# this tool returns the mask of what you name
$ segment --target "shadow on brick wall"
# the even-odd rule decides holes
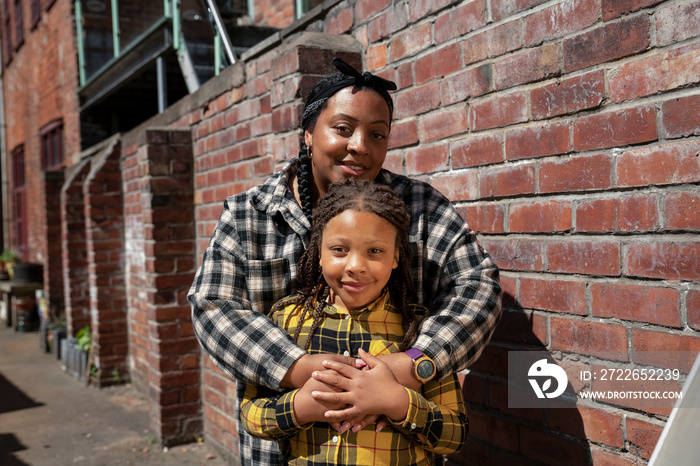
[[[459,454],[449,456],[447,464],[458,465],[509,465],[532,464],[580,466],[592,464],[592,458],[582,416],[581,407],[577,407],[575,399],[565,401],[556,408],[546,408],[541,406],[523,407],[509,407],[508,378],[508,353],[514,351],[526,351],[549,352],[547,347],[548,337],[546,317],[539,313],[524,310],[511,295],[505,293],[503,303],[503,315],[491,341],[480,358],[461,379],[470,424],[469,433],[465,446]],[[573,391],[570,382],[566,391]]]

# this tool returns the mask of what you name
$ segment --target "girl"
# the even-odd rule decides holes
[[[454,375],[439,381],[428,381],[419,392],[400,385],[386,364],[376,356],[404,351],[415,342],[419,321],[428,313],[424,307],[413,304],[415,293],[411,277],[408,244],[409,217],[404,205],[390,188],[369,182],[350,179],[344,183],[331,185],[315,210],[310,244],[300,263],[298,293],[281,300],[270,310],[271,319],[291,334],[296,342],[309,353],[342,354],[361,358],[367,370],[345,368],[346,378],[332,371],[318,372],[299,389],[282,394],[253,386],[248,387],[241,406],[242,425],[250,434],[270,440],[284,440],[286,458],[289,464],[393,464],[397,465],[432,464],[432,453],[447,454],[461,450],[466,432],[467,421],[459,383]],[[362,402],[364,413],[386,416],[390,425],[379,433],[372,427],[336,432],[328,423],[333,411]],[[342,392],[320,390],[323,380],[331,380]]]

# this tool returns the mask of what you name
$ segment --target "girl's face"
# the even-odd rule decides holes
[[[320,197],[324,194],[331,183],[342,182],[351,177],[372,180],[378,175],[386,157],[390,127],[390,113],[386,102],[380,94],[370,89],[354,90],[352,86],[339,91],[329,99],[325,108],[321,112],[314,127],[305,131],[305,143],[312,151],[312,167],[313,175]]]
[[[388,282],[392,272],[398,265],[399,251],[396,246],[397,229],[386,220],[371,212],[347,210],[329,220],[323,231],[320,258],[323,276],[333,292],[328,300],[336,306],[344,310],[360,309],[378,298]]]

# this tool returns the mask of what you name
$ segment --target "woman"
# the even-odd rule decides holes
[[[324,370],[322,363],[329,355],[307,355],[284,330],[273,324],[266,314],[274,303],[291,292],[299,260],[309,239],[311,218],[314,204],[331,183],[354,177],[371,180],[390,186],[407,206],[411,219],[409,238],[412,259],[411,268],[419,302],[428,308],[431,315],[422,322],[419,335],[411,350],[389,356],[384,359],[401,383],[408,386],[443,377],[464,369],[479,356],[489,339],[500,317],[501,297],[497,268],[478,244],[476,238],[447,199],[427,184],[394,174],[381,168],[387,151],[393,108],[388,91],[396,88],[395,84],[366,72],[361,74],[339,59],[332,61],[340,71],[323,78],[308,96],[302,123],[304,138],[299,157],[291,161],[263,184],[243,193],[228,198],[188,297],[192,306],[195,331],[204,349],[222,371],[238,380],[238,399],[242,399],[247,383],[270,388],[301,388],[314,371]],[[242,456],[253,458],[256,464],[279,464],[281,460],[276,444],[254,438],[239,428]],[[358,407],[350,407],[341,429],[370,422]]]

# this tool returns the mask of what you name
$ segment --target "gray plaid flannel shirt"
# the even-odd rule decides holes
[[[286,332],[273,324],[266,314],[275,302],[292,293],[298,262],[309,240],[310,224],[288,188],[298,162],[296,158],[261,185],[227,199],[188,296],[192,308],[194,329],[202,347],[223,372],[237,380],[239,401],[248,383],[279,390],[281,381],[291,365],[305,353]],[[439,378],[462,370],[477,359],[489,340],[501,315],[501,288],[498,281],[498,269],[478,244],[476,237],[446,198],[428,184],[383,170],[376,180],[392,187],[406,204],[411,216],[410,240],[412,259],[412,271],[420,302],[430,310],[431,316],[423,321],[415,347],[435,360]],[[238,422],[242,463],[258,465],[285,464],[277,443],[255,438],[242,429]]]

